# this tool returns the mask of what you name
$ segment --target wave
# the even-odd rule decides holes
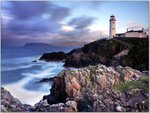
[[[42,65],[40,64],[27,64],[29,65],[25,65],[13,67],[7,67],[9,66],[5,67],[7,66],[2,66],[2,71],[11,71],[20,69],[29,68],[30,68],[37,65]]]
[[[33,62],[33,57],[24,57],[26,58],[21,58],[10,60],[11,59],[4,61],[6,60],[2,60],[1,70],[4,71],[11,71],[19,69],[30,68],[34,66],[37,66],[42,65],[47,63],[43,61],[34,62],[33,64],[32,60]]]
[[[35,56],[31,57],[26,57],[16,58],[12,58],[8,59],[7,57],[7,59],[2,57],[2,63],[9,63],[18,64],[23,63],[32,62],[32,60],[34,60],[39,56]]]
[[[40,65],[40,68],[34,68],[30,70],[27,72],[22,72],[21,75],[24,76],[21,80],[17,81],[17,82],[4,85],[1,85],[5,88],[10,91],[13,96],[19,99],[22,103],[27,104],[33,105],[39,101],[41,98],[42,100],[43,95],[45,95],[49,93],[49,88],[50,90],[51,83],[48,83],[38,84],[38,88],[34,82],[34,84],[32,83],[36,80],[47,77],[52,77],[56,75],[62,70],[64,69],[63,64],[65,63],[61,62],[37,62],[35,63],[21,66],[9,68],[8,69],[6,68],[2,69],[3,71],[10,70],[14,70],[22,68],[30,68],[36,65]],[[29,90],[28,86],[29,87],[31,88]],[[5,77],[4,75],[3,77]],[[26,87],[27,85],[28,87]]]
[[[52,63],[47,63],[47,65],[44,65],[40,68],[42,69],[31,73],[22,73],[23,76],[29,76],[35,78],[40,78],[49,77],[51,74],[51,77],[57,74],[55,71],[55,69],[59,69],[60,70],[65,69],[61,66],[63,66],[63,63],[62,63],[50,62]]]
[[[15,84],[7,85],[2,86],[9,91],[10,91],[10,92],[14,97],[19,99],[23,104],[26,104],[33,105],[38,102],[42,99],[43,95],[45,95],[49,93],[49,91],[45,92],[33,91],[25,89],[19,84],[17,83],[13,83]]]

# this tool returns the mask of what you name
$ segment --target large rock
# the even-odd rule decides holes
[[[41,56],[39,60],[52,61],[61,61],[66,58],[66,54],[63,52],[53,52],[51,53],[45,53]]]
[[[80,50],[77,49],[76,51],[76,49],[72,51],[67,54],[67,57],[66,57],[64,66],[67,67],[78,67],[76,68],[82,67],[86,67],[86,66],[100,63],[99,57],[95,54],[93,53],[89,54],[85,54],[82,50],[78,49]]]
[[[135,70],[129,67],[124,67],[120,66],[114,67],[109,67],[100,64],[95,66],[89,66],[85,68],[75,69],[68,69],[61,72],[54,78],[53,84],[49,95],[45,95],[42,100],[33,106],[27,105],[22,104],[19,100],[13,97],[8,91],[1,87],[1,111],[4,112],[9,111],[20,112],[24,111],[39,112],[74,112],[78,111],[89,112],[116,112],[114,111],[121,112],[147,112],[149,109],[149,95],[147,87],[149,87],[149,82],[147,78],[143,78],[146,76],[138,70]],[[119,82],[127,84],[129,88],[122,91],[116,90],[115,87],[121,83]],[[139,87],[136,88],[131,86],[135,84]],[[127,88],[125,86],[121,88]]]
[[[125,93],[123,92],[117,92],[113,90],[113,86],[118,84],[120,82],[129,82],[134,80],[138,80],[145,75],[139,71],[133,69],[129,67],[123,67],[119,66],[114,68],[112,67],[107,67],[104,65],[98,65],[94,66],[91,66],[84,68],[73,70],[68,69],[68,70],[63,71],[57,75],[54,80],[53,85],[51,89],[51,94],[49,95],[53,96],[53,99],[56,99],[55,103],[61,102],[65,102],[71,100],[76,101],[78,105],[78,111],[101,111],[105,112],[112,111],[134,111],[132,108],[136,109],[138,111],[145,111],[148,109],[146,104],[148,101],[148,97],[144,96],[141,90],[136,90],[138,91],[137,92],[133,92],[132,90]],[[144,107],[140,109],[137,107],[135,107],[135,100],[139,107],[143,106]],[[138,102],[133,98],[137,98],[139,97],[142,99]],[[135,97],[131,95],[134,95],[137,94]],[[142,90],[142,91],[146,94],[144,90]],[[47,100],[50,102],[51,104],[51,100]],[[144,104],[142,104],[143,101]],[[133,97],[131,98],[128,97]]]
[[[148,61],[149,63],[148,50],[149,52],[148,45],[148,38],[141,38],[143,39],[137,38],[119,38],[117,42],[116,39],[109,39],[111,40],[104,39],[98,40],[85,45],[84,46],[80,48],[74,49],[68,53],[65,54],[64,52],[57,52],[47,53],[43,54],[40,60],[51,61],[60,61],[64,60],[65,62],[64,66],[67,67],[77,67],[75,68],[85,67],[89,65],[94,65],[100,63],[109,66],[116,66],[120,65],[125,66],[129,66],[135,69],[142,70],[140,71],[147,70],[148,70],[149,66]],[[119,53],[128,48],[126,44],[131,45],[132,45],[127,55],[124,55],[116,59],[114,56]],[[126,43],[125,45],[119,42],[123,42]]]
[[[131,68],[127,67],[123,67],[119,66],[115,69],[111,67],[107,67],[104,65],[97,65],[95,66],[90,66],[86,68],[82,68],[77,70],[71,71],[73,70],[67,70],[60,73],[59,74],[54,80],[54,81],[51,91],[52,89],[52,94],[53,94],[55,98],[60,98],[59,96],[68,94],[67,95],[67,97],[72,98],[79,98],[80,94],[84,94],[84,89],[88,88],[97,93],[98,92],[99,92],[104,88],[111,87],[119,82],[120,82],[120,80],[124,81],[128,81],[136,79],[140,79],[139,78],[144,75],[140,72]]]
[[[1,88],[1,111],[4,112],[11,112],[9,111],[14,112],[27,112],[30,107],[30,105],[25,105],[21,103],[18,99],[13,97],[10,93],[10,92],[6,90],[2,87]]]
[[[68,101],[65,103],[61,103],[50,105],[46,102],[48,101],[44,101],[42,99],[39,103],[35,104],[36,105],[32,108],[30,110],[34,112],[77,112],[78,111],[77,108],[77,103],[74,101]]]

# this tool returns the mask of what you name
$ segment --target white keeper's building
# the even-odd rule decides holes
[[[143,28],[140,30],[135,30],[131,29],[131,30],[126,29],[128,30],[124,33],[120,33],[116,34],[116,20],[114,15],[110,16],[109,24],[110,22],[109,31],[109,37],[110,39],[115,37],[118,38],[122,37],[127,38],[147,38],[148,36],[148,35],[144,30],[144,28]]]

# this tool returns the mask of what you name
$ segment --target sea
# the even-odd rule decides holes
[[[33,105],[41,100],[43,96],[49,94],[52,83],[53,82],[41,83],[36,83],[39,81],[44,78],[48,78],[56,76],[59,72],[65,69],[63,66],[64,62],[50,62],[40,61],[38,60],[43,53],[56,52],[61,51],[68,52],[74,48],[77,48],[75,47],[46,47],[28,47],[22,46],[24,47],[2,47],[1,50],[1,86],[3,87],[11,93],[14,97],[19,99],[23,104],[28,104]],[[37,60],[37,63],[32,61]]]

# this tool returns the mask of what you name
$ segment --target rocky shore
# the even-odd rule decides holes
[[[104,39],[100,40],[84,45],[84,47],[72,50],[68,53],[60,52],[45,53],[41,56],[39,60],[50,61],[63,61],[65,67],[74,67],[79,68],[74,70],[70,69],[66,69],[62,71],[56,76],[52,78],[44,78],[36,83],[49,82],[49,81],[53,82],[52,86],[48,95],[43,95],[43,98],[38,100],[40,101],[33,106],[22,104],[19,100],[13,97],[10,92],[3,88],[1,88],[1,111],[4,112],[8,111],[19,112],[25,111],[26,112],[74,112],[78,111],[89,112],[112,112],[116,111],[121,112],[149,112],[149,83],[148,62],[148,39],[123,39],[108,40]],[[127,45],[131,46],[128,48],[125,46]],[[126,43],[123,45],[121,42]],[[124,55],[123,53],[127,51]]]
[[[10,111],[20,111],[41,112],[55,112],[62,111],[69,112],[73,111],[73,112],[77,111],[94,112],[94,111],[101,112],[111,112],[116,111],[123,112],[127,111],[128,112],[148,112],[149,108],[149,94],[148,90],[149,84],[149,77],[143,73],[137,70],[127,67],[118,66],[116,67],[108,67],[104,65],[98,64],[100,65],[90,66],[86,67],[75,70],[69,70],[71,69],[64,70],[57,75],[54,79],[53,84],[50,90],[50,94],[43,96],[43,99],[39,99],[39,102],[33,106],[27,105],[22,104],[19,100],[14,98],[10,93],[3,88],[1,88],[1,112]]]
[[[63,52],[53,52],[51,53],[45,53],[41,56],[39,60],[52,61],[61,61],[66,58],[66,54]]]
[[[67,53],[62,52],[58,52],[46,53],[41,56],[40,60],[51,61],[64,61],[65,64],[63,65],[66,67],[74,67],[78,68],[85,67],[89,65],[95,65],[100,63],[109,66],[117,66],[119,65],[132,67],[132,68],[143,71],[144,70],[148,70],[148,41],[149,43],[148,38],[143,39],[135,38],[121,38],[117,39],[109,39],[111,40],[104,39],[98,40],[85,45],[83,47],[75,49]],[[122,54],[124,53],[122,52],[128,52],[126,53]]]
[[[1,88],[1,112],[24,112],[28,111],[28,109],[32,106],[24,104],[23,104],[16,98],[15,98],[11,95],[9,91],[8,91],[2,87]]]

